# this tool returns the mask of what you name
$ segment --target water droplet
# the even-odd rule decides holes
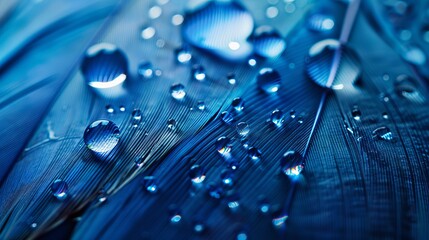
[[[248,240],[248,237],[247,232],[243,231],[239,231],[241,232],[238,232],[236,236],[236,240]]]
[[[35,228],[39,225],[36,223],[32,223],[31,226],[31,228]]]
[[[382,115],[383,119],[389,119],[389,117],[387,113],[385,112],[383,112]]]
[[[232,114],[227,111],[225,111],[221,113],[220,117],[223,122],[227,124],[231,124],[234,120],[234,118]]]
[[[205,168],[199,165],[194,165],[190,168],[189,172],[189,176],[194,184],[198,184],[202,183],[205,179],[206,177],[206,173]]]
[[[349,48],[341,44],[338,40],[331,39],[327,39],[316,43],[309,49],[309,57],[307,61],[306,71],[311,80],[320,86],[325,88],[340,89],[352,86],[359,78],[361,74],[361,65],[356,53]],[[336,74],[331,76],[332,67],[338,64]]]
[[[278,229],[286,227],[285,226],[286,221],[288,217],[288,216],[281,208],[273,213],[273,217],[272,222],[273,226]]]
[[[288,13],[294,13],[296,9],[296,5],[293,3],[286,3],[285,6],[285,12]]]
[[[238,97],[236,98],[234,98],[231,104],[231,105],[237,112],[241,112],[244,108],[244,100],[242,98]]]
[[[154,6],[150,8],[148,14],[151,19],[155,19],[160,17],[162,13],[162,8],[159,6]]]
[[[427,57],[422,49],[416,46],[407,46],[407,49],[402,52],[402,57],[407,61],[415,65],[423,65],[426,63]]]
[[[120,113],[121,112],[125,112],[126,109],[125,106],[121,105],[119,108]]]
[[[266,17],[269,18],[273,18],[277,17],[279,12],[278,8],[274,6],[271,6],[267,8],[266,11]]]
[[[281,170],[285,175],[290,176],[297,176],[300,174],[304,167],[304,159],[300,153],[295,151],[290,150],[292,151],[287,151],[283,156],[280,162]]]
[[[223,197],[224,193],[223,189],[219,185],[212,183],[210,183],[207,187],[207,191],[210,197],[214,198],[215,199],[219,199]]]
[[[215,143],[216,150],[221,154],[224,155],[230,153],[230,152],[232,148],[231,140],[227,137],[221,136],[223,137],[218,138]]]
[[[241,122],[237,124],[236,129],[238,133],[241,137],[244,137],[248,135],[250,131],[249,125],[245,122]]]
[[[361,118],[361,111],[356,107],[355,106],[352,110],[352,116],[355,120],[359,121]]]
[[[64,181],[60,179],[57,179],[51,184],[50,189],[54,197],[55,197],[59,200],[62,200],[66,198],[68,193],[68,184]]]
[[[253,67],[256,66],[257,62],[256,59],[252,58],[251,57],[248,61],[249,66]]]
[[[111,114],[114,113],[115,110],[114,109],[112,105],[106,105],[106,111]]]
[[[253,31],[254,26],[254,22],[251,14],[238,4],[234,2],[227,2],[211,1],[196,11],[188,14],[182,27],[184,38],[193,45],[211,52],[223,58],[230,60],[245,60],[252,52],[252,46],[247,40],[250,35]],[[229,44],[234,41],[233,48]]]
[[[142,119],[142,117],[141,110],[137,109],[134,109],[131,115],[132,115],[132,123],[133,127],[137,127],[140,123]]]
[[[175,83],[177,84],[173,84],[170,88],[170,90],[171,96],[175,99],[180,100],[184,98],[186,94],[184,85],[183,85],[179,83]]]
[[[156,178],[153,176],[145,176],[143,179],[142,183],[144,190],[148,192],[153,194],[157,192],[158,191],[158,187],[156,182]]]
[[[175,224],[179,223],[182,219],[182,215],[180,210],[175,206],[170,206],[169,213],[170,222],[174,224]]]
[[[138,157],[135,159],[135,163],[138,168],[142,167],[144,163],[145,159],[144,157]]]
[[[257,84],[260,89],[269,94],[277,92],[280,86],[281,81],[281,77],[279,73],[275,70],[271,68],[262,68],[259,72],[257,76]]]
[[[103,89],[112,88],[117,86],[121,86],[124,81],[126,80],[127,76],[128,63],[125,56],[115,45],[107,43],[100,43],[92,46],[87,50],[81,66],[81,71],[88,85],[95,89]]]
[[[284,121],[284,115],[282,111],[277,109],[273,111],[270,116],[270,122],[274,124],[275,126],[280,127],[283,125]]]
[[[262,154],[260,150],[254,147],[250,147],[247,152],[248,156],[253,160],[257,160],[260,159]]]
[[[230,161],[228,163],[228,168],[234,171],[238,169],[239,168],[239,164],[238,161],[234,160]]]
[[[232,85],[234,85],[236,82],[235,74],[233,73],[229,73],[227,76],[228,83]]]
[[[205,105],[204,101],[198,101],[197,104],[197,108],[201,111],[203,111],[205,109]]]
[[[229,209],[233,211],[239,210],[238,209],[240,205],[239,198],[238,194],[232,194],[227,197],[227,204]]]
[[[296,116],[296,112],[293,110],[290,111],[290,116],[291,118],[295,118]]]
[[[227,186],[232,186],[234,183],[234,174],[232,170],[224,170],[222,171],[220,176],[223,184]]]
[[[206,78],[205,70],[203,66],[199,65],[194,65],[192,69],[192,74],[195,80],[202,81]]]
[[[86,129],[83,137],[85,144],[88,148],[94,152],[100,153],[109,152],[118,144],[120,131],[117,125],[111,121],[107,120],[97,120],[90,124]]]
[[[150,39],[154,37],[156,32],[155,28],[148,26],[150,27],[144,27],[141,32],[141,34],[140,34],[143,39],[146,40]]]
[[[270,58],[274,58],[279,56],[283,53],[286,48],[286,41],[281,37],[279,33],[269,26],[261,26],[256,29],[254,34],[252,38],[252,41],[254,48],[255,53],[263,57]]]
[[[176,58],[178,62],[183,64],[187,63],[192,59],[192,55],[190,51],[185,47],[181,47],[183,48],[180,48],[175,51],[176,55]]]
[[[175,14],[174,16],[173,14],[171,21],[173,25],[178,26],[182,24],[184,20],[184,17],[183,16],[179,14]]]
[[[266,197],[262,196],[259,196],[258,199],[257,204],[258,202],[258,207],[260,211],[260,212],[264,213],[268,213],[270,209],[270,205],[269,202]]]
[[[171,130],[175,130],[176,128],[177,122],[173,119],[169,119],[167,122],[167,127]]]
[[[390,141],[393,140],[393,135],[391,131],[388,127],[379,127],[372,132],[373,138],[380,140]]]
[[[335,22],[333,18],[330,16],[325,14],[318,13],[311,15],[308,19],[307,23],[307,27],[311,30],[317,32],[327,32],[331,31],[334,27],[335,26]]]
[[[138,69],[138,73],[141,78],[145,79],[149,79],[153,77],[154,71],[150,62],[143,62],[139,64]]]
[[[103,203],[107,201],[108,197],[106,193],[103,192],[99,194],[98,197],[98,201],[99,203]]]
[[[204,232],[206,228],[204,224],[200,221],[195,221],[197,222],[194,222],[193,226],[194,226],[193,228],[196,233],[200,233],[199,234]]]
[[[420,93],[417,86],[416,80],[407,75],[402,74],[397,77],[395,81],[395,90],[396,94],[405,98],[411,101],[421,103],[425,101],[425,99]]]

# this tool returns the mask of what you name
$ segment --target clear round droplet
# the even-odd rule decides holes
[[[203,66],[199,65],[194,65],[192,69],[192,75],[195,80],[202,81],[206,78],[205,70]]]
[[[248,135],[250,131],[249,125],[245,122],[241,122],[237,124],[236,129],[238,134],[242,137],[244,137]]]
[[[230,153],[230,152],[232,148],[231,140],[227,137],[224,136],[220,137],[216,140],[215,145],[216,149],[220,154],[224,155]]]
[[[205,179],[206,177],[206,173],[205,168],[199,165],[194,165],[190,168],[189,172],[189,176],[194,184],[198,184],[202,183]]]
[[[197,104],[197,108],[201,111],[205,110],[205,106],[206,108],[204,101],[198,101]]]
[[[125,112],[126,109],[125,106],[121,105],[119,108],[120,113],[121,112]]]
[[[156,32],[155,28],[154,28],[150,26],[146,27],[145,26],[142,30],[140,35],[142,39],[146,40],[150,39],[154,37]]]
[[[86,129],[83,137],[85,144],[91,151],[99,153],[103,153],[111,151],[117,144],[119,140],[120,136],[120,131],[117,125],[111,121],[107,120],[97,120],[90,124]]]
[[[259,211],[264,214],[269,212],[270,211],[270,207],[271,207],[267,198],[263,196],[259,196],[258,199],[257,203],[258,205]]]
[[[393,140],[393,135],[391,131],[388,127],[383,126],[376,129],[372,132],[373,138],[377,139],[378,140],[390,141]]]
[[[275,70],[271,68],[262,68],[259,72],[257,76],[257,84],[259,88],[260,89],[265,92],[269,94],[274,93],[278,91],[281,83],[281,77],[279,73]]]
[[[295,118],[296,116],[296,111],[295,110],[291,110],[290,112],[290,116],[291,118]]]
[[[275,126],[280,127],[283,125],[284,121],[284,113],[280,110],[277,109],[273,111],[270,116],[270,122],[275,125]]]
[[[158,186],[156,182],[156,178],[153,176],[145,176],[143,179],[142,183],[144,190],[148,192],[153,194],[157,192],[158,192]]]
[[[257,160],[260,159],[262,154],[260,150],[255,147],[250,147],[247,152],[249,158],[253,160]]]
[[[206,227],[204,223],[200,221],[195,221],[193,225],[194,232],[198,233],[199,234],[203,233],[205,231]]]
[[[171,21],[173,25],[178,26],[182,24],[184,20],[184,17],[183,16],[179,14],[175,14],[174,16],[173,14]]]
[[[149,62],[143,62],[139,64],[138,69],[138,73],[141,78],[145,79],[149,79],[153,77],[154,73],[154,71],[151,63]]]
[[[292,151],[287,151],[283,156],[280,162],[281,171],[286,175],[289,176],[297,176],[300,174],[304,167],[304,159],[300,153],[295,151],[290,150]]]
[[[241,112],[244,108],[244,100],[242,98],[238,97],[236,98],[234,98],[231,104],[231,105],[237,112]]]
[[[170,88],[170,90],[171,96],[175,99],[180,100],[184,98],[186,94],[184,85],[183,85],[179,83],[175,83],[177,84],[173,84]]]
[[[131,121],[133,126],[136,127],[139,125],[142,120],[142,114],[140,109],[134,109],[131,115],[132,117]]]
[[[170,119],[167,121],[167,125],[168,129],[173,130],[177,129],[176,128],[177,123],[176,120],[172,119]]]
[[[110,113],[111,114],[115,112],[115,111],[112,105],[108,104],[110,105],[106,105],[106,109],[107,113]]]
[[[234,73],[229,73],[227,76],[228,83],[232,85],[234,85],[236,82],[236,78]]]
[[[57,179],[51,184],[50,189],[54,197],[55,197],[59,200],[63,200],[63,199],[67,198],[68,186],[68,184],[64,181],[60,179]]]
[[[122,83],[127,79],[128,64],[127,60],[123,52],[118,49],[115,45],[108,43],[101,43],[91,46],[86,52],[81,67],[81,71],[88,85],[93,88],[98,89],[104,89],[111,88],[122,85]]]
[[[234,117],[233,116],[230,112],[226,111],[225,111],[221,113],[220,117],[223,122],[229,125],[230,124],[234,121]]]

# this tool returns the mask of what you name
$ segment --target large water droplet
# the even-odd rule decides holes
[[[85,130],[83,138],[85,143],[88,148],[94,152],[100,153],[109,152],[118,144],[120,131],[116,124],[111,121],[107,120],[97,120],[90,124]]]
[[[189,172],[189,176],[194,184],[198,184],[202,183],[205,179],[206,177],[206,173],[205,168],[199,165],[194,165],[190,168]]]
[[[255,53],[262,57],[271,58],[278,57],[283,53],[286,48],[286,44],[285,40],[281,37],[279,33],[272,28],[268,26],[263,26],[256,29],[254,35],[252,39],[253,44]]]
[[[281,171],[286,175],[289,176],[296,176],[300,174],[304,167],[304,159],[300,153],[295,151],[290,150],[292,151],[287,151],[283,156],[280,162]]]
[[[241,112],[244,108],[244,100],[242,98],[238,97],[236,98],[234,98],[231,104],[231,105],[237,112]]]
[[[66,198],[67,196],[68,188],[68,184],[64,181],[60,179],[57,179],[51,184],[50,189],[54,197],[55,197],[60,200],[62,200]]]
[[[280,86],[281,82],[281,77],[279,73],[275,70],[271,68],[262,68],[259,72],[257,76],[257,84],[260,89],[267,93],[273,93],[277,92]]]
[[[234,2],[227,2],[211,1],[203,7],[198,9],[196,12],[188,14],[185,18],[186,20],[182,26],[184,38],[193,45],[207,50],[223,58],[231,60],[242,60],[247,58],[252,52],[252,46],[247,41],[247,39],[253,31],[254,22],[251,14],[246,11],[243,7]]]
[[[146,190],[148,192],[153,194],[157,192],[158,190],[158,186],[156,182],[156,178],[153,176],[145,176],[143,179],[142,183],[144,190]]]
[[[170,88],[170,90],[171,96],[175,99],[180,100],[184,98],[186,94],[184,85],[183,85],[179,83],[175,83],[177,84],[173,84]]]
[[[249,125],[245,122],[241,122],[237,124],[236,129],[238,133],[241,137],[244,137],[248,135],[250,131]]]
[[[277,109],[273,111],[270,116],[270,122],[275,125],[275,126],[280,127],[283,125],[284,121],[284,113],[280,110]]]
[[[216,150],[221,154],[224,155],[230,153],[230,152],[232,148],[231,140],[227,137],[221,136],[223,137],[218,138],[215,143]]]
[[[388,127],[379,127],[372,132],[373,138],[380,140],[390,141],[393,140],[393,135],[391,131]]]
[[[90,47],[86,52],[85,56],[82,63],[81,68],[82,73],[88,85],[96,89],[101,89],[112,88],[117,86],[121,86],[126,79],[127,78],[128,64],[125,56],[115,45],[107,43],[100,43]]]
[[[309,57],[307,61],[306,71],[311,80],[312,80],[318,85],[325,88],[342,89],[345,87],[352,87],[354,83],[358,80],[361,74],[361,67],[359,59],[354,51],[343,45],[337,40],[331,39],[327,39],[314,44],[309,51]],[[336,69],[335,75],[331,75],[332,69]]]

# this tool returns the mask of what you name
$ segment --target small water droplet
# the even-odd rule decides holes
[[[194,222],[193,226],[194,226],[193,228],[195,232],[200,234],[204,232],[206,228],[206,227],[203,222],[199,221],[195,221],[197,222]]]
[[[107,201],[108,197],[106,193],[102,192],[98,195],[98,196],[97,198],[99,203],[105,203]]]
[[[266,11],[266,17],[269,18],[273,18],[277,17],[277,16],[279,12],[278,8],[274,6],[271,6],[267,8]]]
[[[291,118],[295,118],[296,116],[296,112],[293,110],[290,111],[290,116]]]
[[[391,80],[390,79],[390,75],[386,73],[382,75],[382,79],[385,81]]]
[[[257,160],[260,159],[262,154],[260,150],[255,147],[250,147],[247,152],[249,158],[253,160]]]
[[[215,145],[216,149],[220,154],[224,155],[230,153],[230,152],[232,148],[231,140],[227,137],[224,136],[220,137],[216,140]]]
[[[330,16],[325,14],[317,13],[312,15],[308,18],[307,25],[308,29],[309,29],[316,32],[327,32],[331,31],[334,27],[335,26],[335,22],[333,18]]]
[[[153,77],[154,71],[150,62],[143,62],[139,64],[138,69],[138,73],[141,78],[145,79],[149,79]]]
[[[237,112],[241,112],[244,108],[244,100],[242,98],[238,97],[236,98],[234,98],[231,104],[231,105]]]
[[[284,113],[280,110],[277,109],[273,111],[270,116],[270,122],[275,125],[275,126],[280,127],[283,125],[284,121]]]
[[[389,119],[389,117],[387,113],[385,112],[383,112],[382,115],[383,119]]]
[[[111,114],[114,113],[115,110],[114,110],[113,106],[109,104],[110,105],[106,105],[106,111]]]
[[[171,130],[175,130],[176,128],[177,123],[176,120],[172,119],[169,119],[167,122],[167,127]]]
[[[182,219],[182,215],[180,209],[179,210],[176,206],[172,205],[174,206],[170,206],[169,210],[169,214],[170,222],[174,224],[175,224],[179,223]]]
[[[107,120],[97,120],[90,124],[86,129],[83,137],[85,144],[88,148],[94,152],[100,153],[109,152],[118,144],[120,131],[116,124],[111,121]]]
[[[205,168],[199,165],[194,165],[190,168],[189,172],[189,176],[194,184],[198,184],[202,183],[205,179],[206,177],[206,173]]]
[[[245,138],[241,140],[241,145],[246,149],[248,149],[250,146],[249,140]]]
[[[36,223],[32,223],[31,226],[31,228],[35,228],[39,225]]]
[[[228,83],[232,85],[234,85],[236,82],[235,74],[233,73],[229,73],[227,76]]]
[[[220,116],[221,120],[225,123],[227,124],[231,124],[234,120],[234,118],[232,114],[227,111],[223,111]]]
[[[256,66],[257,62],[256,59],[252,58],[251,57],[248,61],[248,64],[252,67]]]
[[[286,3],[285,6],[285,12],[288,13],[294,13],[296,9],[296,5],[293,3]]]
[[[289,176],[297,176],[300,174],[304,167],[304,159],[300,153],[295,151],[290,150],[292,151],[287,151],[283,156],[280,162],[281,171],[286,175]]]
[[[202,81],[206,78],[205,70],[203,66],[199,65],[194,65],[192,69],[192,75],[195,80]]]
[[[232,186],[234,183],[234,174],[232,170],[223,170],[220,175],[222,183],[227,186]]]
[[[154,6],[150,8],[148,14],[151,19],[155,19],[160,17],[162,13],[162,8],[159,6]]]
[[[89,86],[95,89],[103,89],[112,88],[117,86],[121,86],[127,77],[128,62],[125,56],[115,45],[107,43],[100,43],[92,46],[87,50],[81,66],[81,71],[86,81]]]
[[[119,108],[120,113],[121,112],[125,112],[126,109],[125,106],[121,105]]]
[[[64,200],[66,197],[67,199],[68,191],[68,184],[64,181],[60,179],[57,179],[51,184],[50,189],[54,197],[55,197],[59,200]]]
[[[184,20],[184,17],[183,16],[179,14],[175,14],[174,16],[173,14],[171,21],[174,26],[178,26],[182,24]]]
[[[142,115],[141,110],[137,109],[134,109],[131,115],[132,115],[132,123],[133,127],[137,127],[140,123],[142,119]]]
[[[143,27],[143,28],[140,34],[141,38],[144,38],[142,39],[147,40],[153,38],[153,35],[154,37],[156,32],[155,28],[151,27]]]
[[[170,88],[170,92],[172,97],[177,100],[180,100],[184,98],[186,94],[184,85],[183,85],[179,83],[175,83],[177,84],[173,84]]]
[[[215,199],[219,199],[223,197],[224,193],[223,189],[219,185],[212,183],[210,183],[207,187],[207,191],[210,197],[214,198]]]
[[[183,64],[187,63],[192,59],[192,55],[188,48],[184,47],[180,48],[175,51],[176,55],[176,58],[178,62]]]
[[[352,109],[352,117],[357,121],[359,121],[361,118],[361,110],[360,112],[359,108],[355,107]]]
[[[238,194],[232,194],[228,196],[226,200],[227,200],[227,205],[229,209],[233,211],[237,211],[240,205],[239,199],[240,201]]]
[[[251,39],[253,44],[255,53],[260,56],[267,58],[274,58],[279,56],[285,51],[286,47],[286,42],[277,31],[275,31],[272,27],[268,26],[261,26],[256,29],[254,34]]]
[[[245,122],[241,122],[237,124],[236,129],[238,133],[241,137],[244,137],[248,135],[250,131],[249,125]]]
[[[288,215],[281,209],[274,211],[273,214],[272,223],[274,227],[278,229],[286,227],[285,226],[287,218],[288,220]]]
[[[279,73],[275,70],[271,68],[262,68],[259,72],[257,76],[257,84],[260,89],[269,94],[277,92],[280,86],[281,81],[281,77]]]
[[[158,187],[156,182],[156,178],[153,176],[145,176],[143,179],[142,183],[144,190],[148,192],[153,194],[157,192],[158,192]]]
[[[197,102],[197,108],[201,111],[203,111],[205,109],[205,105],[204,101],[201,101],[201,100]]]
[[[372,132],[373,138],[374,138],[378,140],[382,140],[389,141],[393,140],[393,135],[391,131],[388,127],[380,127],[376,129]]]
[[[397,77],[395,81],[395,90],[396,94],[407,99],[411,101],[420,103],[424,102],[425,99],[420,93],[417,86],[416,80],[407,75],[402,74]]]
[[[238,169],[239,168],[239,164],[238,161],[234,160],[230,161],[228,163],[228,168],[234,171]]]
[[[262,213],[268,213],[270,210],[270,206],[269,202],[266,197],[262,196],[259,196],[257,201],[259,210]]]
[[[236,236],[236,240],[248,240],[248,236],[246,231],[239,231]]]
[[[145,158],[143,157],[138,157],[135,159],[135,163],[138,168],[142,167],[144,163]]]

